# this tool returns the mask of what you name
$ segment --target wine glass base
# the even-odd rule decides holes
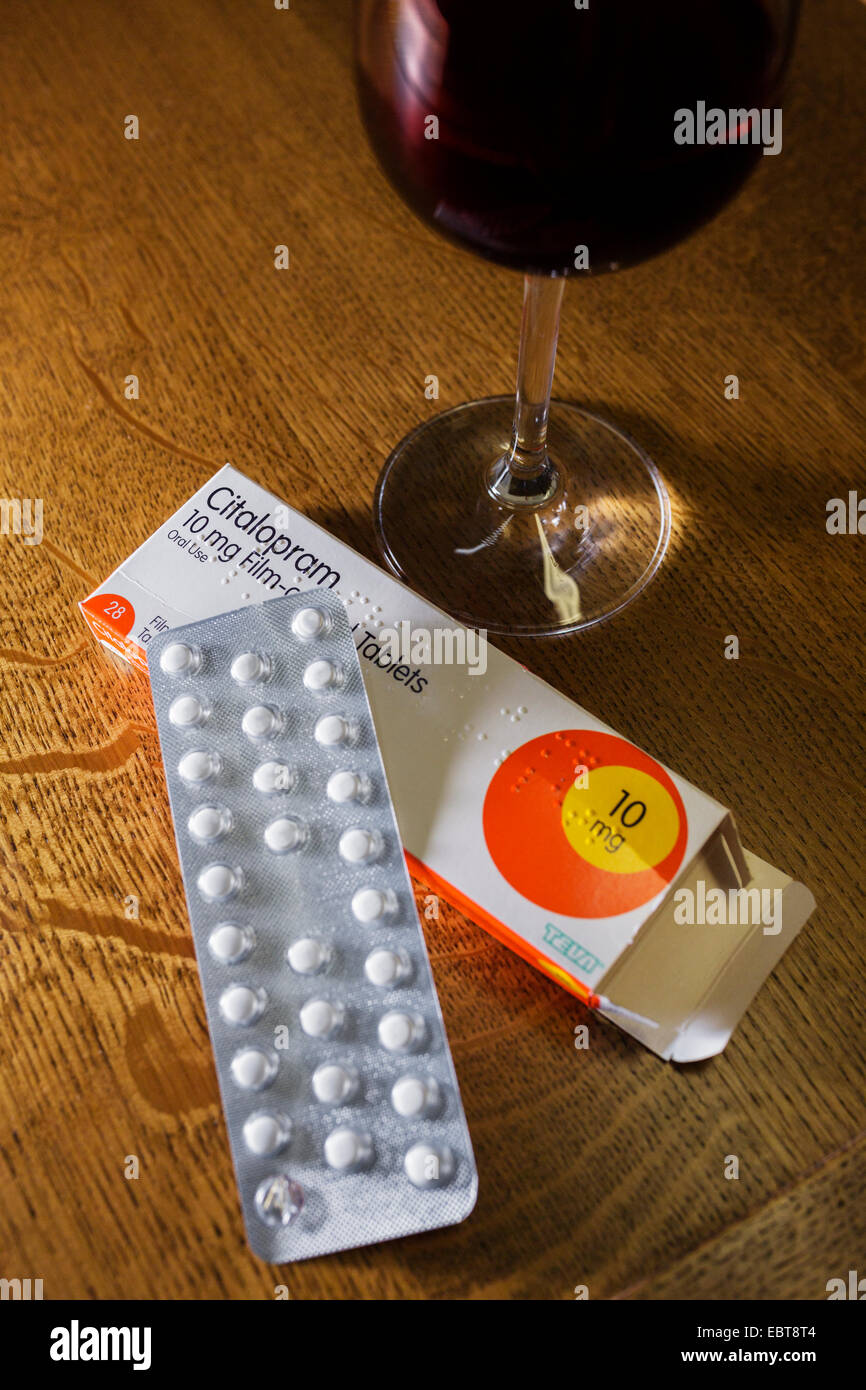
[[[380,551],[393,574],[463,624],[493,632],[535,637],[575,632],[614,616],[639,595],[657,571],[670,537],[670,503],[664,483],[651,459],[621,429],[568,402],[553,400],[550,411],[548,453],[555,470],[555,485],[542,500],[502,502],[501,460],[510,446],[514,401],[510,395],[469,402],[442,413],[413,430],[393,449],[380,474],[374,498],[374,520]]]

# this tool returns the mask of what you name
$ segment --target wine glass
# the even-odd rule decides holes
[[[778,93],[793,43],[799,0],[494,0],[360,0],[356,7],[356,73],[361,110],[374,151],[393,186],[416,213],[451,240],[525,276],[516,396],[494,396],[460,405],[420,424],[391,451],[376,485],[374,512],[378,543],[390,570],[445,611],[469,625],[503,634],[540,635],[583,629],[618,612],[641,592],[661,564],[670,535],[670,504],[663,480],[648,454],[617,425],[551,396],[564,278],[613,271],[641,262],[684,238],[723,207],[782,135]]]

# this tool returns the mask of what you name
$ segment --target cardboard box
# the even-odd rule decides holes
[[[720,1052],[754,994],[815,906],[808,889],[741,848],[732,816],[725,808],[306,518],[227,465],[211,479],[79,606],[88,625],[108,648],[146,670],[146,647],[156,632],[287,593],[327,587],[343,598],[352,622],[407,857],[415,875],[555,981],[592,1004],[601,996],[644,1019],[607,1014],[660,1056],[681,1062]]]

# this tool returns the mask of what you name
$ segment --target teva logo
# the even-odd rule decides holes
[[[866,1277],[858,1278],[857,1270],[848,1270],[847,1283],[842,1277],[836,1277],[828,1280],[826,1286],[828,1301],[839,1300],[849,1300],[866,1301]]]
[[[23,1279],[13,1278],[14,1279],[0,1278],[0,1300],[43,1300],[43,1280],[27,1278]]]
[[[599,958],[582,946],[553,924],[549,922],[544,925],[544,940],[586,974],[590,974],[603,964]]]
[[[151,1345],[152,1329],[148,1327],[103,1327],[87,1326],[81,1327],[78,1320],[72,1320],[68,1327],[59,1326],[52,1329],[51,1336],[50,1358],[56,1361],[132,1361],[134,1370],[148,1370],[151,1365]]]

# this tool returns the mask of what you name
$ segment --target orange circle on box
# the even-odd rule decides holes
[[[509,756],[490,780],[483,807],[483,828],[487,847],[500,873],[515,890],[542,909],[568,916],[599,918],[627,912],[648,902],[669,884],[682,864],[687,838],[687,820],[681,797],[668,773],[645,753],[616,735],[586,730],[564,730],[529,741]]]
[[[118,594],[100,593],[90,597],[82,603],[81,607],[87,612],[104,623],[121,636],[128,635],[135,621],[134,607],[129,600]]]

